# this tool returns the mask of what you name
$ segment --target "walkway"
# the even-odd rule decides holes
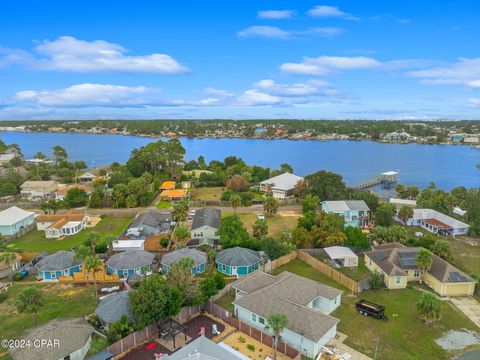
[[[344,355],[345,353],[349,353],[351,356],[350,360],[372,360],[371,358],[364,354],[348,346],[343,343],[346,339],[347,335],[337,331],[337,336],[326,344],[337,348],[338,351],[339,349],[340,354]]]
[[[472,297],[453,297],[449,300],[461,311],[473,322],[480,328],[480,303]]]

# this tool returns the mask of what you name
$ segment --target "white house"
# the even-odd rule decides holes
[[[55,192],[58,188],[58,183],[55,181],[25,181],[21,186],[21,192],[22,198],[32,201],[37,201],[44,200],[52,198]]]
[[[233,287],[236,292],[236,298],[233,303],[236,318],[261,331],[270,332],[266,327],[266,322],[269,315],[273,313],[284,313],[288,319],[288,324],[280,335],[283,342],[312,358],[317,356],[324,345],[335,337],[339,319],[328,315],[340,305],[342,291],[309,279],[287,272],[274,276],[260,271],[252,274],[237,282]]]
[[[112,243],[113,249],[113,251],[118,252],[130,250],[144,250],[144,246],[145,240],[141,239],[137,240],[118,240]]]
[[[63,236],[69,236],[77,234],[85,228],[88,222],[89,217],[85,214],[73,213],[67,213],[65,214],[46,214],[38,215],[36,219],[37,230],[46,232],[45,233],[46,238],[59,238]]]
[[[413,217],[408,220],[406,226],[419,226],[432,233],[446,235],[463,235],[468,233],[470,225],[435,210],[431,209],[414,209]],[[398,222],[402,222],[398,216],[394,217]]]
[[[192,241],[188,245],[201,245],[206,244],[212,246],[219,240],[219,236],[217,233],[220,227],[221,221],[221,212],[219,209],[211,208],[201,208],[203,209],[196,210],[194,218],[192,223],[191,230]]]
[[[358,266],[358,257],[350,248],[341,246],[332,246],[324,248],[325,252],[331,261],[335,264],[340,267],[348,267],[350,268]]]
[[[29,228],[30,225],[34,223],[35,213],[36,212],[26,211],[15,206],[13,206],[0,212],[0,235],[5,236],[14,236],[23,231]]]
[[[267,193],[271,193],[273,197],[283,199],[288,197],[294,195],[295,188],[299,181],[303,181],[304,178],[287,172],[269,179],[260,182],[260,191]]]

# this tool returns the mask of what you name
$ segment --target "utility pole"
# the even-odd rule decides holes
[[[376,342],[374,354],[373,360],[376,360],[377,354],[380,338],[380,337],[377,338],[373,340]]]

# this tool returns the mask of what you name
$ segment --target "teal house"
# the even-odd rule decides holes
[[[38,274],[43,280],[50,281],[57,281],[59,277],[64,276],[71,276],[75,273],[81,271],[81,267],[82,261],[75,259],[75,255],[73,251],[63,251],[63,250],[49,255],[43,258],[35,264]]]
[[[323,201],[321,205],[324,212],[337,214],[343,218],[345,222],[345,227],[349,226],[356,227],[364,228],[369,226],[371,220],[370,215],[370,209],[366,203],[362,200],[348,200],[346,201]]]
[[[143,250],[128,250],[111,256],[105,263],[108,274],[117,274],[121,278],[127,278],[134,275],[144,275],[148,271],[150,271],[156,255]]]
[[[14,236],[29,228],[29,226],[33,224],[35,219],[35,212],[27,211],[24,210],[15,206],[13,206],[0,212],[0,235],[8,237],[10,236]]]
[[[179,261],[183,258],[188,258],[193,261],[193,265],[191,269],[192,276],[193,275],[204,273],[208,258],[206,253],[202,251],[192,248],[182,248],[171,252],[167,253],[162,257],[161,262],[162,272],[167,273],[172,264]]]
[[[216,256],[216,262],[217,270],[222,273],[231,276],[245,276],[255,271],[259,270],[262,262],[262,258],[258,251],[240,247],[234,247],[219,252]]]

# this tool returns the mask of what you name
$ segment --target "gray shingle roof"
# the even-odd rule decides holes
[[[134,322],[135,317],[131,308],[129,300],[129,289],[106,297],[101,300],[94,313],[103,321],[108,324],[110,324],[116,321],[120,320],[123,315],[126,315],[130,321]]]
[[[219,209],[211,208],[201,208],[203,209],[196,210],[191,229],[194,230],[200,227],[205,226],[209,226],[213,228],[219,229],[221,222],[221,212]]]
[[[272,189],[278,189],[287,191],[288,190],[294,189],[298,182],[303,179],[302,177],[286,172],[286,173],[281,174],[272,178],[263,181],[259,184],[270,185],[272,185]]]
[[[106,265],[112,268],[117,269],[136,269],[141,267],[145,265],[152,265],[155,255],[143,250],[128,250],[117,254],[113,255],[106,261]]]
[[[144,225],[148,225],[154,227],[159,227],[163,223],[168,223],[169,226],[172,219],[172,214],[169,212],[160,212],[155,210],[151,210],[143,213],[134,219],[129,227],[138,227]]]
[[[170,360],[238,360],[242,359],[231,352],[219,345],[210,340],[204,336],[201,336],[194,341],[188,344],[176,352],[170,355],[165,355],[161,359]]]
[[[265,287],[273,284],[278,281],[276,277],[272,275],[262,271],[257,271],[235,281],[232,287],[248,294]]]
[[[194,262],[195,266],[197,266],[206,263],[208,258],[206,253],[196,249],[188,248],[183,248],[167,253],[162,257],[161,262],[162,265],[170,266],[173,263],[185,257],[191,258]]]
[[[75,255],[73,251],[66,251],[62,250],[47,256],[43,258],[37,263],[36,263],[35,267],[41,271],[45,271],[64,270],[81,264],[82,263],[79,259],[75,259]]]
[[[91,335],[93,331],[93,327],[88,324],[83,318],[64,318],[62,319],[56,319],[38,327],[26,331],[20,338],[33,341],[37,339],[48,340],[58,340],[60,345],[57,347],[53,346],[49,347],[45,346],[41,347],[28,347],[11,349],[11,354],[14,360],[54,360],[61,359],[84,346]]]
[[[235,247],[220,251],[216,256],[216,262],[229,266],[249,266],[257,263],[261,260],[261,256],[257,251],[245,248],[239,247]]]

